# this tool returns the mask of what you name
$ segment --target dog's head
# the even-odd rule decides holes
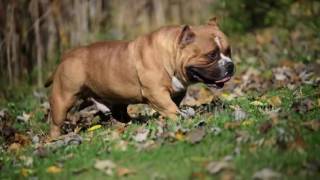
[[[201,26],[192,27],[185,25],[181,30],[178,41],[180,49],[179,58],[183,63],[182,68],[187,80],[192,83],[197,82],[202,82],[206,84],[210,87],[218,88],[222,88],[227,81],[232,77],[235,71],[234,63],[232,62],[231,55],[231,49],[228,43],[227,37],[224,34],[219,28],[216,21],[216,18],[212,18],[207,25]]]

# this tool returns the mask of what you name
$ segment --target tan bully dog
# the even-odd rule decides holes
[[[147,103],[164,116],[174,119],[179,115],[185,114],[177,108],[185,94],[187,86],[193,83],[202,82],[213,88],[222,88],[225,82],[229,80],[234,72],[234,65],[231,59],[231,50],[227,41],[227,37],[220,31],[215,18],[212,18],[207,25],[195,26],[173,26],[163,27],[149,34],[141,36],[132,41],[121,41],[99,42],[87,46],[76,48],[64,54],[61,61],[52,77],[47,81],[46,86],[52,85],[52,89],[50,100],[52,121],[50,134],[53,139],[60,135],[60,128],[65,118],[68,111],[77,99],[82,98],[92,97],[99,102],[109,107],[114,118],[122,122],[127,122],[131,119],[127,113],[127,108],[128,104],[142,103]]]

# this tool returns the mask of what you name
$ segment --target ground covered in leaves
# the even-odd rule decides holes
[[[79,102],[72,110],[64,127],[66,135],[51,142],[47,142],[49,104],[45,92],[28,88],[22,92],[18,91],[11,94],[5,94],[6,98],[1,100],[0,119],[1,141],[0,152],[0,179],[17,179],[21,178],[42,179],[103,179],[107,178],[150,179],[305,179],[314,179],[320,176],[320,111],[320,80],[319,76],[320,62],[315,52],[319,52],[319,39],[310,37],[315,35],[299,26],[296,30],[267,29],[233,40],[233,58],[238,66],[236,75],[223,90],[212,92],[201,84],[190,87],[181,107],[195,113],[195,117],[173,121],[162,117],[145,105],[129,106],[128,111],[133,118],[132,123],[124,124],[114,121],[110,115],[99,112],[96,106],[87,102]],[[86,107],[82,107],[84,103],[88,103]]]

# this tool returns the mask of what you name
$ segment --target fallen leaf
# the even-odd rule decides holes
[[[224,100],[229,101],[233,100],[235,97],[234,95],[227,93],[222,93],[221,96]]]
[[[176,131],[174,135],[175,135],[175,139],[179,140],[177,141],[183,141],[185,139],[185,135],[181,130],[177,130],[179,131]]]
[[[183,118],[187,119],[195,116],[195,110],[193,108],[189,107],[185,108],[187,109],[182,109],[180,110],[180,114]]]
[[[97,101],[93,98],[90,98],[91,101],[94,102],[95,105],[98,110],[104,113],[110,112],[110,109],[105,105]]]
[[[307,161],[303,163],[303,167],[308,171],[314,173],[319,173],[320,169],[320,160],[314,159],[308,159]]]
[[[226,170],[230,171],[234,170],[234,168],[232,164],[230,162],[222,160],[223,161],[213,161],[209,163],[206,167],[207,171],[211,174],[216,174],[222,171]]]
[[[274,171],[274,170],[267,168],[265,168],[261,170],[255,173],[254,172],[253,179],[258,180],[268,180],[281,179],[281,174],[277,172]]]
[[[13,143],[9,145],[11,146],[8,147],[8,151],[11,152],[18,152],[21,148],[21,144],[17,143]]]
[[[121,151],[126,151],[127,150],[128,142],[123,140],[119,140],[119,142],[118,140],[115,146],[115,149]]]
[[[219,135],[222,131],[221,128],[217,127],[213,127],[209,130],[215,135]]]
[[[311,120],[313,121],[304,122],[302,125],[306,128],[313,131],[318,131],[320,128],[320,120]]]
[[[272,123],[270,121],[266,121],[262,123],[259,128],[259,132],[263,134],[266,134],[268,131],[269,133],[269,131],[272,127]]]
[[[236,139],[237,143],[244,143],[249,141],[251,137],[249,132],[247,131],[241,130],[237,130],[235,134]]]
[[[122,176],[126,176],[134,173],[134,171],[130,169],[122,167],[118,167],[116,171],[117,171],[117,176],[122,177]]]
[[[65,155],[61,157],[60,157],[58,161],[61,162],[65,162],[74,158],[74,154],[72,153],[70,153]]]
[[[192,179],[202,180],[206,179],[206,174],[202,172],[192,172],[190,179],[191,179],[194,180]]]
[[[206,133],[205,129],[203,128],[198,128],[191,130],[187,135],[186,140],[191,143],[194,144],[200,142],[204,137]]]
[[[59,137],[59,138],[51,140],[52,142],[46,144],[46,146],[50,148],[55,149],[65,146],[72,145],[78,145],[82,143],[83,139],[79,134],[71,133],[64,135]]]
[[[227,122],[224,124],[224,128],[227,129],[234,129],[240,127],[241,123],[242,122]]]
[[[137,133],[133,138],[136,142],[142,142],[146,140],[149,134],[150,130],[146,129],[139,129]]]
[[[28,156],[23,156],[25,155],[19,157],[19,159],[23,161],[24,166],[29,167],[31,167],[33,164],[33,158]]]
[[[302,101],[298,101],[293,103],[292,108],[295,109],[293,110],[302,114],[307,112],[311,110],[312,108],[313,110],[314,105],[313,101],[310,99],[305,99]]]
[[[158,146],[159,148],[160,143],[158,143],[152,140],[148,140],[148,141],[142,143],[136,144],[137,149],[138,151],[147,150],[147,151],[153,149],[157,148]]]
[[[24,114],[17,116],[17,120],[22,122],[27,123],[29,120],[31,116],[31,115],[24,112],[22,113]]]
[[[17,133],[16,132],[14,136],[14,140],[17,144],[18,143],[23,146],[30,144],[31,141],[29,137],[23,134]]]
[[[260,101],[256,101],[258,100],[250,102],[251,105],[258,106],[265,106],[266,104]]]
[[[279,107],[282,103],[281,98],[278,96],[272,96],[271,98],[267,100],[270,105],[274,107]]]
[[[294,139],[294,141],[289,144],[289,148],[295,150],[297,150],[299,152],[304,152],[305,147],[306,149],[306,144],[302,136],[298,133],[297,133]]]
[[[102,127],[99,123],[98,125],[95,125],[89,128],[87,131],[93,131],[98,129]]]
[[[182,105],[195,106],[199,106],[203,104],[206,104],[212,101],[213,97],[213,96],[210,90],[206,88],[202,88],[198,86],[191,86],[188,90],[184,99],[181,103]]]
[[[103,172],[108,175],[113,175],[113,171],[116,167],[116,165],[113,161],[109,160],[97,160],[94,166],[97,169]]]
[[[42,146],[38,146],[40,147],[37,147],[35,151],[33,153],[37,156],[41,158],[43,158],[47,156],[48,156],[48,152],[47,149]]]
[[[222,173],[220,177],[220,180],[234,180],[235,178],[235,173],[232,171],[226,171]]]
[[[62,170],[60,167],[56,166],[51,166],[49,167],[48,167],[46,171],[47,171],[47,173],[53,174],[57,174],[61,172]]]
[[[23,177],[27,177],[34,172],[30,169],[26,168],[22,168],[20,171],[20,173]]]
[[[246,112],[242,110],[239,106],[235,106],[234,109],[234,116],[236,121],[240,121],[246,118],[247,116]]]
[[[253,120],[249,119],[247,120],[245,120],[241,122],[241,125],[245,126],[249,126],[253,124],[255,122]]]

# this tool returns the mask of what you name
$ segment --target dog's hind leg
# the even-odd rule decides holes
[[[67,111],[71,108],[74,103],[76,99],[76,97],[74,93],[70,92],[61,92],[61,90],[54,87],[53,86],[52,94],[50,98],[51,114],[52,119],[50,132],[50,136],[51,138],[55,138],[61,135],[60,129],[66,117]]]
[[[68,64],[68,62],[64,62],[64,64],[60,64],[55,75],[52,86],[52,90],[50,98],[51,114],[52,119],[50,133],[51,138],[55,138],[61,135],[60,129],[66,117],[67,113],[77,99],[83,85],[84,79],[82,75],[81,66],[79,67],[76,63]]]

